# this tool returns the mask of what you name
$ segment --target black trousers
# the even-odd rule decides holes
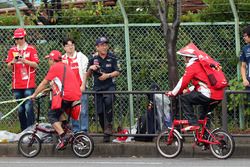
[[[95,102],[96,111],[97,113],[99,118],[99,122],[103,130],[104,130],[106,125],[111,124],[112,124],[113,117],[113,113],[112,109],[115,98],[114,94],[96,94],[95,99],[96,97]],[[114,88],[110,88],[107,90],[104,91],[113,91],[116,89]]]
[[[184,116],[188,121],[190,125],[198,125],[198,121],[197,118],[194,113],[194,109],[193,106],[195,105],[199,105],[199,111],[200,115],[199,119],[203,119],[206,117],[207,113],[211,112],[217,105],[220,101],[211,99],[196,91],[192,91],[192,92],[185,94],[181,95],[180,99],[181,103],[181,110],[184,114]]]

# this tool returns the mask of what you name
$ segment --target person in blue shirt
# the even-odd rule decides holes
[[[96,40],[96,52],[89,61],[87,73],[87,77],[93,76],[94,83],[93,88],[94,91],[115,91],[116,89],[115,81],[115,77],[119,76],[121,71],[120,65],[118,60],[116,56],[109,51],[109,42],[107,38],[105,37],[101,37]],[[112,108],[114,100],[114,94],[96,94],[95,97],[95,103],[96,111],[98,115],[99,119],[99,122],[103,130],[105,135],[103,139],[104,142],[109,142],[110,140],[110,136],[112,132],[112,128],[113,114]]]
[[[241,69],[241,74],[243,82],[243,86],[247,87],[246,88],[246,90],[250,90],[250,74],[249,70],[250,66],[250,26],[244,28],[243,33],[243,38],[246,44],[242,49],[241,51],[240,58],[241,66],[240,71]]]

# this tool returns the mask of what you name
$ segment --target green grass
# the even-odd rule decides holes
[[[4,130],[14,133],[19,133],[20,131],[20,127],[19,122],[10,122],[8,123],[4,122],[0,122],[0,130]]]

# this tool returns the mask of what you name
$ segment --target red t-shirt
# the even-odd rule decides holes
[[[35,81],[36,75],[36,69],[26,64],[24,64],[20,61],[18,61],[13,65],[12,76],[12,88],[15,89],[20,89],[35,88],[36,86]],[[33,46],[26,44],[25,48],[22,50],[18,50],[20,49],[16,46],[12,47],[8,52],[8,56],[6,60],[7,63],[11,62],[14,58],[15,56],[20,55],[24,58],[30,61],[34,62],[39,63],[39,59],[37,55],[37,50]]]
[[[78,82],[79,82],[79,85],[83,84],[82,83],[82,82],[79,72],[79,65],[77,59],[77,57],[76,56],[72,58],[69,57],[65,55],[63,57],[63,61],[64,63],[69,65],[75,74]]]
[[[66,65],[66,71],[64,83],[64,92],[63,99],[69,101],[73,101],[80,100],[81,95],[80,86],[73,71]],[[61,62],[59,62],[51,66],[45,78],[47,80],[52,81],[53,79],[57,77],[61,82],[62,83],[63,78],[64,66],[65,64]]]

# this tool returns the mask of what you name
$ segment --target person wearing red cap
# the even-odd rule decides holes
[[[62,127],[62,122],[65,123],[66,117],[65,119],[64,113],[66,110],[71,108],[73,103],[80,100],[81,95],[80,86],[74,73],[71,69],[70,66],[66,65],[62,62],[62,53],[56,50],[52,50],[50,54],[45,57],[46,59],[47,57],[50,67],[50,68],[47,74],[44,79],[39,85],[32,96],[32,98],[34,98],[47,87],[48,84],[50,84],[52,88],[52,92],[53,96],[52,99],[52,103],[50,111],[48,113],[48,117],[49,121],[58,134],[59,136],[59,142],[56,147],[59,151],[60,150],[64,149],[68,142],[68,137],[69,137],[64,131]],[[57,108],[53,108],[53,104],[55,104],[54,98],[53,97],[58,95],[61,96],[62,100],[61,105]],[[77,120],[79,118],[79,114],[78,116]]]
[[[13,38],[15,42],[16,45],[11,48],[8,52],[8,56],[6,60],[7,65],[8,69],[12,70],[12,90],[14,95],[16,99],[19,99],[27,97],[33,94],[34,90],[36,86],[35,82],[36,74],[36,68],[38,67],[39,59],[37,55],[37,51],[36,48],[28,44],[25,39],[26,33],[26,32],[23,28],[19,28],[14,31],[14,35]],[[35,116],[33,110],[33,104],[32,100],[28,100],[18,108],[18,113],[21,129],[22,131],[34,123],[35,120]]]
[[[211,112],[214,107],[223,99],[223,95],[224,89],[216,90],[211,87],[208,77],[206,73],[202,67],[197,56],[196,50],[200,50],[192,43],[178,51],[177,54],[182,55],[184,59],[186,66],[184,74],[178,82],[174,89],[165,93],[168,96],[177,96],[178,94],[182,94],[180,97],[181,104],[181,108],[184,113],[185,118],[189,120],[188,121],[190,126],[185,127],[185,131],[191,130],[195,130],[200,128],[198,121],[195,115],[194,116],[194,112],[193,105],[200,105],[200,119],[204,119],[208,112]],[[187,89],[186,89],[191,81],[193,86]]]

